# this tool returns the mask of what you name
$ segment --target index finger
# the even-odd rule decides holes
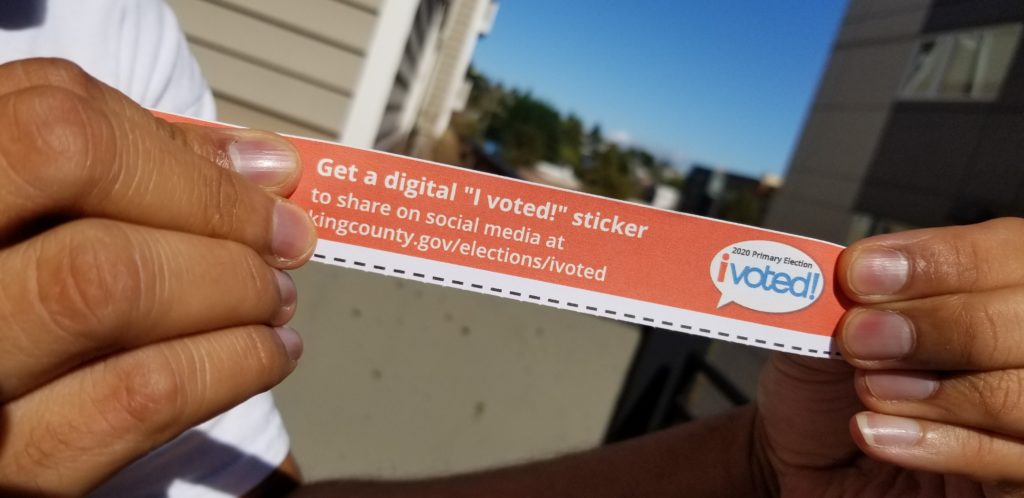
[[[311,221],[298,206],[265,192],[233,171],[225,170],[155,127],[133,126],[122,118],[123,108],[98,104],[64,88],[40,85],[0,96],[0,196],[0,235],[21,233],[42,217],[101,217],[236,241],[252,247],[274,266],[292,268],[309,258],[316,240]]]
[[[131,129],[154,130],[185,146],[218,166],[238,172],[271,193],[283,196],[289,196],[298,184],[301,170],[296,163],[298,152],[283,138],[268,132],[230,128],[214,128],[181,123],[173,124],[154,118],[152,114],[115,89],[95,79],[74,63],[60,59],[37,58],[16,61],[0,65],[0,96],[36,87],[54,87],[69,91],[103,108],[116,110],[120,122]]]
[[[843,252],[838,263],[838,280],[845,293],[853,300],[863,303],[880,303],[957,293],[991,290],[1024,285],[1024,258],[1020,253],[1021,242],[1024,238],[1024,220],[1017,218],[1003,218],[975,225],[925,229],[876,236],[855,243]]]

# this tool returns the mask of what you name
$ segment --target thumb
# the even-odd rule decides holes
[[[864,409],[856,394],[853,381],[854,369],[846,362],[829,359],[819,359],[776,353],[772,357],[761,376],[757,402],[762,423],[760,436],[766,439],[768,449],[773,455],[776,465],[782,464],[806,469],[830,467],[859,452],[849,433],[849,420],[855,414]]]
[[[301,177],[301,164],[298,151],[288,140],[281,136],[270,132],[246,129],[206,126],[184,123],[169,123],[159,119],[161,131],[173,140],[186,146],[200,156],[226,169],[233,170],[270,193],[286,197],[294,191]]]

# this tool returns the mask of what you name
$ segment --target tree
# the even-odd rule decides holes
[[[558,162],[570,166],[577,170],[581,165],[582,155],[583,151],[584,129],[582,121],[575,114],[570,114],[562,121],[561,128],[560,146]]]
[[[597,153],[604,143],[604,140],[602,130],[599,124],[594,124],[591,130],[588,134],[586,145],[587,152],[589,155],[593,155]]]
[[[550,104],[535,98],[530,94],[514,90],[507,94],[501,109],[492,120],[486,134],[487,138],[494,140],[502,146],[504,158],[514,165],[531,166],[539,160],[558,161],[560,150],[559,142],[561,135],[561,116]]]
[[[584,180],[590,192],[599,195],[622,199],[636,198],[639,193],[639,187],[632,174],[627,155],[622,153],[617,145],[610,144],[597,153],[592,165],[585,173]]]
[[[453,119],[453,126],[463,139],[476,144],[489,142],[507,164],[514,166],[531,166],[543,160],[571,166],[588,191],[601,195],[625,199],[638,197],[640,193],[637,176],[648,178],[657,183],[663,179],[663,170],[669,166],[642,148],[632,147],[625,149],[605,141],[601,126],[595,123],[588,128],[580,117],[572,113],[563,116],[555,107],[528,92],[505,88],[471,68],[469,75],[473,88],[465,110]]]

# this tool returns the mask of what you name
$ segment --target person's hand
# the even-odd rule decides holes
[[[25,60],[0,66],[0,431],[0,494],[82,495],[123,466],[185,430],[280,382],[294,367],[302,344],[295,331],[282,326],[294,312],[296,289],[282,269],[298,267],[310,257],[315,239],[312,224],[300,208],[277,196],[290,193],[299,181],[298,154],[285,140],[270,133],[172,125],[155,118],[121,94],[95,80],[70,63],[57,60]]]
[[[846,362],[776,354],[761,378],[756,436],[762,460],[782,496],[849,496],[923,497],[1024,496],[1024,252],[1024,219],[1002,219],[972,226],[919,230],[870,238],[852,245],[841,257],[837,279],[845,294],[858,304],[845,315],[835,339]]]

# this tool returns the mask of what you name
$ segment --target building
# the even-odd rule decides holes
[[[430,149],[448,128],[452,112],[463,111],[473,88],[467,74],[478,38],[489,34],[499,6],[490,0],[456,0],[452,2],[450,21],[446,24],[438,54],[438,58],[428,90],[418,114],[412,134],[408,139],[411,146],[411,151],[420,156],[430,156]]]
[[[851,0],[830,58],[789,167],[786,182],[776,197],[765,224],[769,227],[845,243],[867,235],[916,227],[969,223],[997,216],[1024,214],[1024,64],[1024,53],[1020,49],[1024,4],[1019,0]]]
[[[479,35],[487,31],[498,7],[494,0],[304,0],[285,2],[270,0],[168,0],[178,16],[193,51],[214,92],[222,120],[230,123],[343,142],[350,145],[406,152],[414,135],[426,144],[446,127],[452,110],[459,107],[469,61]]]
[[[545,161],[539,161],[531,167],[523,167],[517,168],[519,178],[532,182],[572,190],[582,190],[584,186],[582,182],[576,175],[572,167],[564,164],[557,164]]]
[[[731,221],[760,227],[764,221],[766,211],[781,182],[776,176],[770,175],[760,178],[755,178],[708,167],[695,163],[691,168],[683,185],[682,198],[678,205],[678,210],[688,213]]]

